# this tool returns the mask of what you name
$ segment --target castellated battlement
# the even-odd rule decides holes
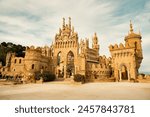
[[[33,51],[38,52],[42,52],[42,51],[41,47],[29,46],[31,47],[26,47],[26,51]]]
[[[121,50],[132,48],[135,48],[135,45],[127,44],[129,43],[124,44],[120,43],[118,46],[118,44],[112,45],[109,46],[109,49],[110,51]]]
[[[46,57],[49,57],[50,55],[50,48],[47,46],[42,47],[38,47],[30,46],[31,47],[26,47],[26,56],[31,56],[36,55],[33,57],[37,57],[38,56],[39,58],[39,55]]]

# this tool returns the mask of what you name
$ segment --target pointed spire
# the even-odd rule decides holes
[[[97,37],[96,31],[94,34],[95,37]]]
[[[63,27],[65,27],[65,18],[63,18]]]
[[[69,17],[69,28],[71,28],[71,17]]]
[[[133,33],[133,28],[131,20],[130,21],[130,33]]]
[[[139,35],[141,35],[140,26],[139,27]]]
[[[93,44],[97,44],[98,42],[98,40],[96,32],[94,34],[93,40]]]

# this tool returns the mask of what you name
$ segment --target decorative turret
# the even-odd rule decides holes
[[[65,18],[63,18],[63,22],[62,29],[65,28]]]
[[[69,27],[71,30],[71,18],[69,16]]]
[[[130,31],[126,37],[125,35],[125,41],[127,41],[131,39],[132,40],[134,39],[132,38],[141,39],[142,38],[140,33],[138,34],[134,33],[132,22],[130,20]]]
[[[130,33],[133,33],[133,28],[131,20],[130,21]]]
[[[142,43],[141,39],[142,39],[140,32],[139,34],[134,33],[132,22],[130,20],[130,32],[125,38],[125,45],[129,45],[130,47],[134,47],[137,55],[137,57],[142,59],[143,58],[142,51],[141,41]]]
[[[96,33],[94,33],[94,36],[92,40],[92,48],[97,50],[99,53],[99,51],[98,38]]]
[[[114,76],[116,79],[116,81],[126,80],[130,81],[131,78],[136,79],[137,79],[138,71],[139,68],[143,58],[142,52],[141,39],[142,38],[140,33],[138,34],[134,33],[132,22],[130,20],[130,29],[127,36],[125,36],[125,44],[120,43],[119,45],[115,44],[114,46],[112,45],[109,46],[109,49],[111,53],[112,59],[112,67],[114,72]]]

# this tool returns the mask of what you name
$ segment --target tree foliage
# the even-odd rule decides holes
[[[3,67],[6,63],[6,56],[8,52],[12,52],[16,53],[16,56],[19,57],[24,57],[25,53],[24,54],[25,48],[26,47],[19,44],[17,45],[10,42],[5,43],[7,42],[2,42],[0,45],[0,62],[2,62]]]

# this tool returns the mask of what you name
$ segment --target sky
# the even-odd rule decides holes
[[[79,39],[84,39],[88,37],[91,42],[93,34],[96,32],[99,40],[100,48],[100,55],[105,55],[109,58],[110,54],[108,47],[111,43],[113,45],[115,44],[124,43],[124,37],[128,34],[130,21],[131,19],[133,24],[134,32],[139,33],[140,30],[142,36],[142,40],[143,54],[144,58],[141,65],[140,72],[150,72],[150,67],[149,60],[150,56],[149,51],[150,47],[150,0],[0,0],[0,42],[12,42],[17,44],[21,44],[27,46],[35,45],[36,46],[46,46],[44,45],[50,46],[54,38],[56,33],[58,33],[59,29],[62,25],[62,17],[66,18],[66,22],[68,22],[68,17],[71,17],[72,21],[72,25],[74,26],[76,32],[78,33]]]

